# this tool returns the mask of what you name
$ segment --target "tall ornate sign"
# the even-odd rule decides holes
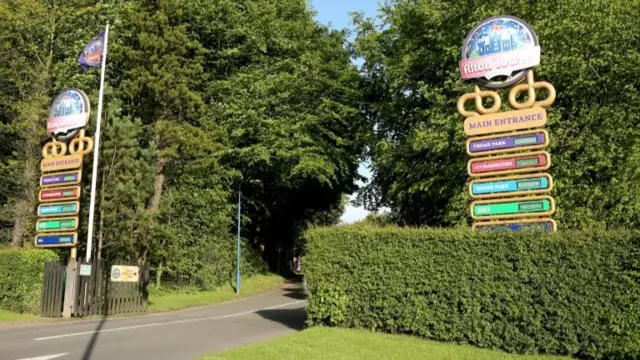
[[[464,129],[466,135],[471,136],[466,142],[466,152],[471,158],[468,162],[467,171],[472,180],[469,185],[469,194],[474,200],[470,205],[471,217],[475,220],[473,230],[487,230],[504,229],[517,230],[531,226],[541,226],[550,231],[556,231],[556,222],[549,217],[555,213],[555,201],[549,194],[553,188],[553,178],[546,171],[551,167],[551,156],[545,149],[549,144],[549,134],[543,127],[548,122],[545,108],[553,104],[556,94],[554,87],[548,82],[535,82],[532,68],[540,64],[540,48],[536,34],[525,21],[511,16],[497,16],[482,21],[469,32],[462,48],[459,66],[462,78],[475,81],[473,92],[465,94],[458,100],[457,110],[465,118]],[[491,89],[498,89],[511,87],[508,98],[511,111],[501,111],[502,100],[499,94]],[[539,90],[544,90],[547,98],[536,100]],[[467,102],[473,102],[475,109],[467,109]]]
[[[81,189],[79,185],[81,181],[83,161],[84,156],[92,152],[93,146],[93,141],[90,137],[86,137],[84,128],[89,118],[90,108],[87,96],[82,91],[75,89],[67,89],[58,95],[54,100],[51,106],[47,123],[47,128],[53,139],[43,147],[42,154],[40,187],[38,213],[38,219],[36,227],[37,234],[35,240],[35,247],[70,247],[75,250],[78,238],[77,231],[79,224],[79,217]]]

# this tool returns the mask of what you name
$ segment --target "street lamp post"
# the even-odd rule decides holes
[[[237,224],[237,258],[236,289],[236,294],[240,293],[240,263],[241,255],[240,257],[241,247],[241,242],[240,244],[241,238],[241,199],[242,195],[241,190],[241,186],[239,183],[238,188],[238,201]]]

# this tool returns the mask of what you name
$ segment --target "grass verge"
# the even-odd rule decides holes
[[[0,309],[0,323],[5,322],[12,322],[29,321],[33,320],[38,319],[38,317],[34,315],[28,314],[23,314],[15,313]]]
[[[571,358],[536,355],[524,355],[510,354],[499,351],[481,349],[470,346],[435,342],[409,336],[401,336],[373,333],[366,331],[329,328],[312,328],[305,331],[283,337],[270,342],[257,344],[199,359],[201,360],[286,360],[290,359],[321,360],[395,360],[418,359],[441,360],[566,360]]]
[[[217,303],[241,298],[266,292],[273,290],[285,283],[285,279],[277,275],[269,274],[271,275],[258,275],[248,278],[241,283],[241,293],[236,296],[234,288],[228,285],[219,287],[216,290],[203,292],[171,292],[155,295],[150,295],[148,309],[150,313],[177,310],[193,307],[208,305]]]

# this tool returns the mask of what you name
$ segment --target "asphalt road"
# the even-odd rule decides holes
[[[0,325],[0,360],[78,360],[82,359],[109,360],[149,359],[158,360],[192,360],[198,357],[256,342],[267,340],[303,328],[305,317],[305,302],[298,287],[290,286],[272,293],[221,304],[162,314],[124,318],[110,318],[86,321],[58,321],[51,323]]]

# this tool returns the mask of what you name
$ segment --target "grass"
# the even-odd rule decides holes
[[[270,342],[252,345],[246,347],[217,354],[199,360],[247,360],[251,359],[270,360],[292,360],[296,359],[313,360],[386,360],[425,359],[432,360],[566,360],[571,358],[536,355],[522,355],[510,354],[499,351],[481,349],[466,345],[461,345],[429,341],[414,337],[372,333],[367,331],[324,328],[312,328],[301,332],[280,338]]]
[[[38,317],[34,315],[28,314],[23,314],[15,313],[0,309],[0,323],[3,322],[12,322],[29,321],[33,320],[38,319]]]
[[[248,278],[241,283],[241,292],[238,296],[230,285],[222,286],[215,290],[203,292],[175,292],[163,293],[155,296],[150,294],[148,312],[160,312],[184,309],[192,307],[208,305],[217,303],[241,298],[266,292],[273,290],[281,285],[285,282],[284,278],[277,275],[259,275]]]

